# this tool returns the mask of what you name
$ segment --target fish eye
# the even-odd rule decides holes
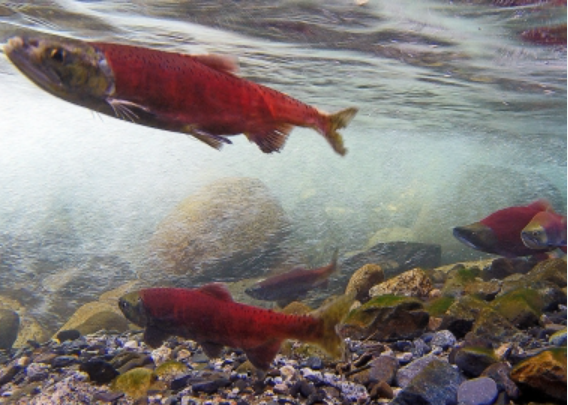
[[[124,309],[128,308],[128,303],[125,301],[120,301],[119,304],[120,307]]]
[[[66,55],[66,51],[60,48],[53,48],[50,54],[51,59],[57,62],[63,62],[64,59]]]

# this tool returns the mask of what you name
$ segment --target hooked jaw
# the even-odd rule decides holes
[[[523,244],[529,248],[534,249],[543,249],[549,247],[548,238],[546,237],[546,233],[541,227],[529,230],[523,230],[521,233],[521,237]]]
[[[481,223],[477,222],[469,225],[456,227],[453,230],[453,234],[456,239],[468,246],[475,249],[489,253],[497,253],[495,250],[498,241],[492,229]]]

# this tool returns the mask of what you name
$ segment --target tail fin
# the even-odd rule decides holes
[[[343,319],[349,310],[354,300],[354,294],[346,294],[339,297],[328,304],[323,306],[311,314],[323,322],[323,332],[322,334],[316,343],[324,349],[329,354],[335,358],[340,357],[343,352],[343,339],[337,334],[337,326]]]
[[[327,126],[325,132],[322,133],[334,150],[334,151],[343,156],[347,151],[343,144],[343,140],[341,136],[337,131],[347,126],[356,114],[359,108],[351,107],[331,114],[326,115],[327,121]]]

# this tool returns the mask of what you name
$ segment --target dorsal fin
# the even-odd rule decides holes
[[[553,211],[551,203],[548,200],[544,199],[540,199],[528,205],[528,207],[545,211],[550,210],[548,211]]]
[[[233,300],[231,295],[224,284],[218,283],[210,283],[200,287],[199,290],[204,293],[212,296],[219,299],[226,301],[232,302]]]
[[[192,55],[193,58],[212,69],[227,73],[235,74],[239,72],[239,67],[237,58],[232,56],[216,54],[204,54],[202,55]]]

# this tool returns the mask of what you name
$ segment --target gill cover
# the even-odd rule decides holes
[[[114,80],[112,72],[103,53],[95,47],[87,42],[62,38],[38,37],[23,37],[17,36],[8,40],[4,48],[6,55],[18,69],[38,86],[58,97],[84,105],[88,99],[103,99],[114,92]]]

